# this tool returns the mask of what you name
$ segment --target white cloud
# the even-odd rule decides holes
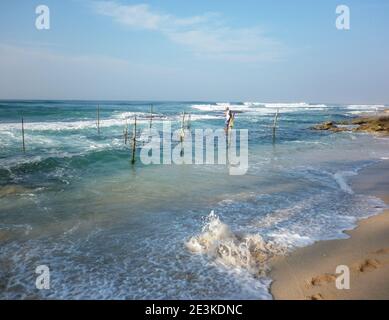
[[[133,5],[120,5],[114,2],[109,1],[105,2],[96,2],[95,7],[98,13],[104,15],[112,17],[115,21],[120,23],[131,27],[143,29],[156,30],[160,28],[164,23],[168,22],[171,18],[167,15],[163,15],[154,13],[150,11],[149,6],[145,4]]]
[[[173,15],[155,11],[147,4],[126,5],[113,1],[98,1],[93,3],[95,10],[99,14],[111,17],[116,22],[134,29],[140,29],[158,32],[174,43],[181,45],[189,49],[196,55],[200,57],[238,61],[245,62],[266,61],[279,59],[284,51],[284,49],[281,43],[265,35],[259,27],[243,28],[233,28],[226,25],[220,15],[216,13],[206,13],[202,15],[187,17],[177,17]]]

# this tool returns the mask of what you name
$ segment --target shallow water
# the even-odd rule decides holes
[[[359,133],[332,133],[308,130],[311,125],[330,119],[343,120],[362,112],[373,112],[385,106],[363,106],[291,104],[230,103],[230,108],[237,111],[235,127],[249,129],[249,170],[245,176],[229,176],[227,167],[222,165],[144,165],[139,162],[133,167],[130,163],[130,148],[123,143],[123,129],[128,116],[131,130],[131,121],[136,114],[140,128],[148,126],[149,102],[0,101],[0,298],[21,298],[172,299],[177,298],[200,299],[270,299],[268,288],[271,281],[266,275],[266,262],[270,257],[322,239],[345,238],[343,231],[354,227],[358,219],[380,212],[385,204],[377,198],[356,193],[348,186],[347,179],[363,168],[389,156],[389,140]],[[223,127],[225,105],[206,102],[153,102],[155,128],[161,128],[164,121],[171,120],[175,129],[180,128],[180,112],[191,112],[191,129]],[[35,289],[35,267],[42,264],[48,265],[51,272],[51,290]],[[276,144],[272,143],[271,126],[277,107],[280,113]],[[26,155],[21,152],[21,114],[26,122]],[[101,134],[96,131],[96,105],[100,104]]]

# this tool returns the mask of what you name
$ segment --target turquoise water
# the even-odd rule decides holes
[[[223,127],[225,104],[208,102],[118,102],[96,101],[0,101],[0,298],[163,299],[185,298],[190,299],[271,299],[268,289],[271,280],[267,274],[267,262],[271,257],[320,240],[346,237],[343,231],[354,227],[358,219],[380,212],[385,205],[379,199],[355,193],[348,184],[348,178],[364,167],[389,157],[389,139],[348,132],[335,134],[308,129],[314,124],[327,120],[345,120],[363,112],[376,112],[385,106],[361,106],[294,103],[278,104],[229,102],[228,106],[236,112],[235,129],[249,129],[249,170],[245,176],[231,176],[225,165],[144,165],[139,161],[132,166],[130,145],[124,145],[123,130],[127,118],[132,131],[132,120],[137,116],[139,130],[149,127],[148,117],[151,103],[154,111],[153,128],[162,129],[163,122],[172,121],[174,129],[179,129],[182,111],[191,114],[191,130],[202,128],[218,129]],[[51,273],[51,290],[35,289],[35,267],[42,264],[49,266]],[[271,127],[277,108],[280,113],[276,143],[273,144]],[[25,119],[26,154],[21,151],[21,116]],[[100,106],[100,135],[96,128],[96,105]]]

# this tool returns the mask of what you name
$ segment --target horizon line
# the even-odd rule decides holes
[[[23,101],[34,101],[38,102],[49,101],[55,101],[62,102],[60,101],[71,102],[129,102],[152,103],[167,103],[171,102],[176,103],[180,102],[183,103],[194,103],[199,102],[216,103],[256,103],[273,104],[277,103],[281,104],[294,103],[306,103],[312,105],[319,104],[332,105],[378,105],[389,106],[389,103],[381,102],[372,103],[360,102],[332,102],[314,101],[316,102],[299,100],[281,101],[267,101],[245,100],[190,100],[160,99],[162,100],[154,99],[149,100],[141,99],[132,99],[134,100],[126,99],[56,99],[46,99],[36,98],[32,99],[20,98],[0,98],[0,101],[8,101],[12,102]]]

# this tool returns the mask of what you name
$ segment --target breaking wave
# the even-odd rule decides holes
[[[242,104],[218,103],[214,104],[198,104],[192,105],[192,108],[200,111],[207,112],[217,112],[224,111],[227,107],[233,110],[240,112],[253,112],[261,114],[270,114],[274,113],[276,109],[281,109],[281,112],[294,112],[306,110],[322,110],[328,107],[327,105],[323,104],[309,104],[304,102],[300,103],[273,103],[251,102],[245,102]]]
[[[215,213],[213,211],[206,217],[204,225],[200,234],[192,237],[187,241],[186,246],[191,252],[204,255],[215,262],[226,267],[244,269],[254,276],[264,276],[268,268],[267,263],[270,258],[276,255],[280,255],[285,253],[286,249],[271,241],[266,242],[259,234],[238,234],[233,232],[227,224],[223,223]]]
[[[25,130],[38,131],[65,131],[91,129],[95,129],[97,126],[96,120],[80,120],[78,121],[66,121],[44,122],[25,122]],[[137,117],[137,124],[149,124],[149,116],[147,113],[131,112],[123,112],[125,113],[115,114],[112,118],[100,120],[99,124],[101,128],[116,127],[124,127],[126,124],[126,119],[130,125],[136,115]],[[0,131],[5,133],[16,130],[21,130],[21,122],[12,122],[10,123],[0,123]],[[156,123],[169,120],[172,121],[181,121],[181,115],[168,116],[158,115],[153,115],[153,123]],[[215,119],[220,118],[213,115],[191,115],[191,120],[193,121]]]

